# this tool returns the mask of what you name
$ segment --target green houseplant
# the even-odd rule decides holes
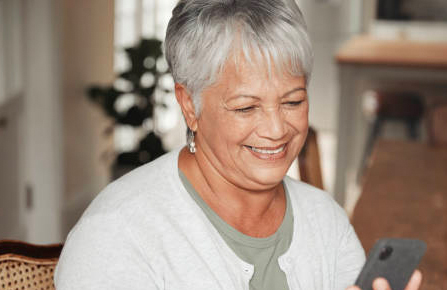
[[[165,86],[161,80],[170,74],[162,52],[161,41],[157,39],[142,39],[137,46],[124,49],[130,64],[129,69],[118,74],[114,84],[107,86],[94,85],[88,88],[88,95],[90,100],[101,106],[104,112],[110,117],[114,119],[117,126],[122,125],[126,125],[141,129],[143,133],[137,147],[133,150],[118,153],[113,165],[113,177],[115,178],[132,169],[155,159],[165,153],[159,134],[157,134],[155,111],[160,108],[166,108],[166,104],[163,101],[163,93],[172,93],[172,87]],[[133,101],[132,104],[120,109],[118,105],[121,99],[131,96]]]

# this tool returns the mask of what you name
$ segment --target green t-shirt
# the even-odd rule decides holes
[[[288,191],[286,187],[285,188],[287,206],[284,218],[282,224],[274,234],[265,238],[257,238],[246,235],[229,225],[210,208],[193,187],[181,170],[179,170],[179,176],[186,190],[200,207],[228,245],[236,254],[239,258],[248,263],[254,265],[254,273],[249,285],[251,290],[289,290],[285,273],[280,268],[278,262],[278,258],[285,253],[288,249],[292,240],[293,230],[293,214]]]

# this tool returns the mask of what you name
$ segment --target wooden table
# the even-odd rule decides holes
[[[361,196],[354,210],[352,221],[355,229],[366,251],[370,250],[376,240],[382,237],[406,237],[422,239],[427,243],[427,251],[420,265],[424,278],[422,290],[442,290],[447,289],[447,147],[441,148],[432,148],[425,144],[400,141],[391,141],[379,140],[374,148],[371,165],[367,171]]]
[[[361,97],[366,89],[385,88],[410,90],[419,92],[426,96],[441,97],[447,98],[447,42],[441,43],[428,43],[400,40],[380,40],[367,36],[359,36],[351,39],[337,52],[336,59],[339,70],[339,95],[340,100],[338,118],[338,139],[335,186],[334,191],[336,200],[344,206],[347,185],[353,183],[359,169],[367,135],[367,123],[362,112],[362,102]]]

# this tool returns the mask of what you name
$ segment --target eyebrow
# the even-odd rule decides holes
[[[227,99],[226,102],[239,98],[243,97],[244,98],[250,98],[258,100],[262,99],[261,98],[257,96],[251,95],[247,95],[241,94],[243,95],[236,95]],[[293,93],[299,91],[306,91],[308,90],[304,87],[297,87],[285,93],[281,98],[284,98]]]
[[[298,91],[303,91],[307,92],[307,89],[304,87],[298,87],[296,88],[295,88],[290,91],[285,93],[282,97],[282,98],[286,97],[291,94]]]

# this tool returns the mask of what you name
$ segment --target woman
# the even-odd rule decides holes
[[[175,80],[175,93],[188,127],[188,146],[170,153],[112,183],[98,196],[69,235],[55,275],[56,289],[344,289],[352,285],[364,262],[364,252],[344,212],[327,194],[312,187],[285,177],[287,170],[300,151],[306,138],[308,126],[308,97],[306,91],[312,64],[312,51],[300,10],[293,0],[181,0],[176,7],[168,27],[165,44],[166,56]]]

